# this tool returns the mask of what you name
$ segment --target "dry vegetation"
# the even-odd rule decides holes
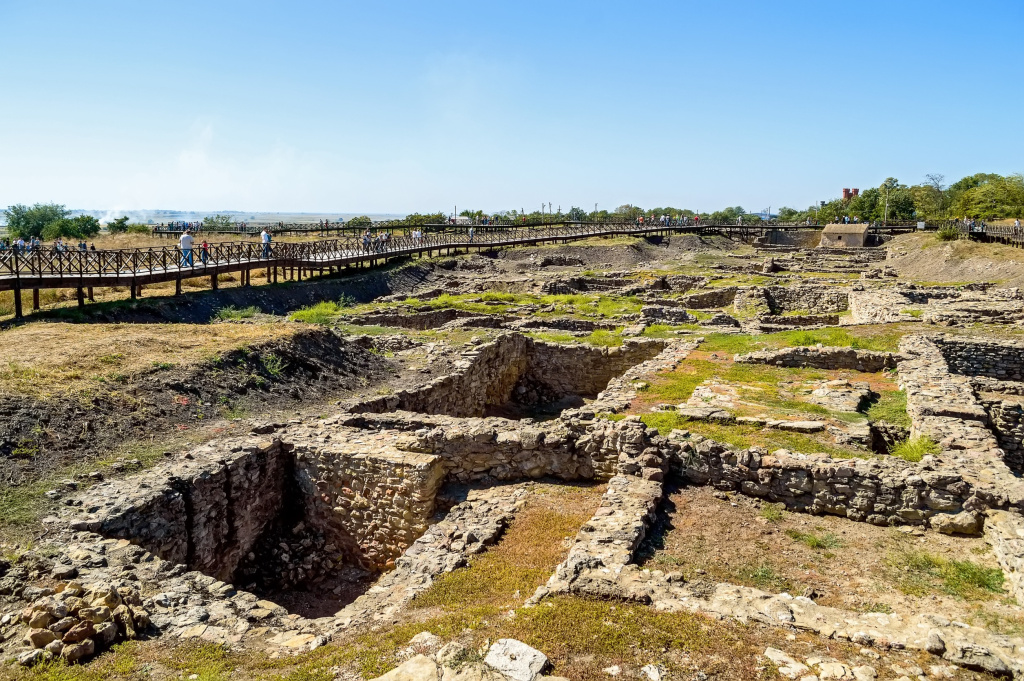
[[[249,323],[242,324],[226,323],[201,325],[183,324],[75,324],[54,322],[24,325],[2,332],[3,342],[0,346],[0,392],[48,397],[61,393],[94,389],[104,382],[120,377],[134,378],[155,370],[191,366],[209,361],[222,353],[252,344],[289,337],[298,330],[293,325]]]

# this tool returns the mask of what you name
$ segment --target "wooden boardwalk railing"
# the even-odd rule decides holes
[[[212,288],[217,289],[217,275],[240,271],[243,286],[249,286],[252,270],[266,269],[268,281],[276,282],[280,276],[299,279],[317,273],[324,274],[345,267],[374,266],[396,257],[440,254],[499,247],[570,241],[591,237],[624,235],[647,236],[677,233],[727,233],[747,238],[756,236],[769,229],[808,229],[807,225],[737,225],[637,223],[631,222],[582,223],[569,222],[539,226],[490,226],[458,227],[455,233],[425,233],[418,237],[411,236],[412,232],[388,238],[353,236],[312,241],[263,244],[251,241],[217,243],[184,251],[176,246],[94,251],[62,250],[46,247],[26,251],[12,250],[0,251],[0,290],[15,291],[15,317],[23,317],[21,291],[33,290],[33,309],[39,308],[39,290],[50,288],[77,288],[79,305],[84,305],[86,290],[91,301],[93,287],[127,286],[135,299],[142,285],[174,281],[176,294],[181,294],[181,280],[210,275]]]

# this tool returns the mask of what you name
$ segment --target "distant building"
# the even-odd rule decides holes
[[[846,248],[858,248],[865,247],[869,232],[869,224],[863,223],[859,224],[827,224],[822,233],[819,247]]]
[[[843,188],[843,200],[848,201],[858,196],[859,194],[859,188],[853,188],[852,190],[848,188]]]

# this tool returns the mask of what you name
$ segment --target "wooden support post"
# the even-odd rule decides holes
[[[134,280],[130,284],[130,296],[133,300],[137,298],[137,288],[136,284]]]
[[[217,274],[213,274],[212,276],[211,274],[211,287],[214,291],[218,290],[219,283]]]
[[[298,274],[297,279],[298,281],[302,281],[303,275],[303,267],[300,265],[298,268]]]
[[[78,307],[82,308],[85,306],[84,295],[84,291],[82,287],[77,287],[77,299]]]
[[[15,319],[19,319],[23,318],[22,298],[21,294],[21,290],[20,286],[16,285],[14,289]]]
[[[182,293],[182,280],[180,274],[180,272],[175,281],[175,291],[174,295],[179,297]]]
[[[273,283],[278,283],[278,268],[274,267],[273,270]]]
[[[89,301],[91,302],[95,302],[94,291],[94,287],[90,286],[88,287],[87,288],[87,296]]]
[[[33,288],[33,310],[40,310],[40,294],[38,288]]]

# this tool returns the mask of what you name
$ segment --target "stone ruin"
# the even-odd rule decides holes
[[[675,367],[699,344],[699,340],[628,341],[622,349],[551,345],[506,333],[492,342],[468,348],[454,373],[391,395],[345,404],[339,412],[319,419],[258,425],[250,436],[211,442],[132,478],[104,483],[69,497],[65,517],[50,519],[67,536],[66,550],[45,568],[61,581],[48,593],[21,586],[30,647],[19,655],[27,665],[58,649],[40,631],[62,614],[83,630],[91,622],[94,649],[144,629],[166,636],[250,644],[281,651],[314,649],[348,627],[389,621],[437,576],[458,568],[497,540],[523,503],[523,480],[607,481],[600,508],[578,534],[564,562],[529,602],[560,592],[634,601],[667,611],[683,610],[801,629],[869,646],[921,649],[963,667],[1024,678],[1024,641],[933,616],[849,612],[817,605],[813,600],[722,583],[709,592],[689,585],[680,574],[637,568],[636,553],[672,478],[783,504],[794,513],[831,514],[878,525],[926,525],[947,533],[985,534],[1002,564],[1012,594],[1024,600],[1024,486],[1014,473],[1020,444],[1003,425],[1005,405],[975,394],[1013,396],[1024,370],[1011,345],[990,343],[981,354],[954,337],[907,336],[898,355],[822,349],[747,360],[869,370],[896,365],[915,433],[930,434],[944,451],[917,464],[889,458],[834,460],[826,456],[732,448],[683,430],[660,434],[633,417],[613,421],[603,417],[628,409],[640,378]],[[560,405],[545,422],[489,415],[513,402],[521,406]],[[319,608],[291,604],[289,591],[312,593]],[[71,648],[80,659],[93,652]],[[1019,448],[1002,448],[1009,437]]]

